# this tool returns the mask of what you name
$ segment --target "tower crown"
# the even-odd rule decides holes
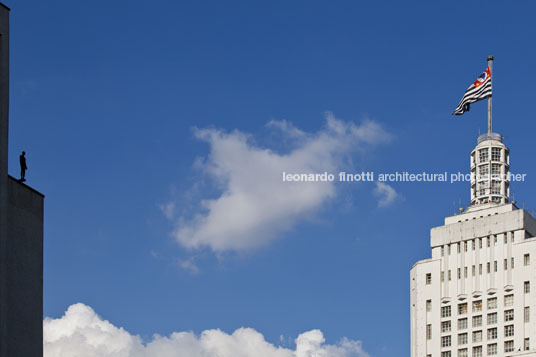
[[[497,204],[509,203],[509,149],[502,143],[502,135],[495,133],[486,133],[478,137],[478,143],[471,153],[471,206],[493,203]]]

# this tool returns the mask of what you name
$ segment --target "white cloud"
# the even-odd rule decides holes
[[[306,136],[307,134],[303,131],[295,127],[292,123],[285,120],[278,121],[276,120],[272,120],[266,124],[267,127],[277,129],[286,135],[293,138],[302,138]]]
[[[166,218],[171,219],[174,217],[175,209],[175,204],[174,202],[170,202],[166,204],[162,204],[158,206]]]
[[[179,217],[174,235],[177,241],[185,247],[193,249],[208,247],[217,253],[228,250],[241,251],[257,248],[271,241],[280,233],[288,230],[300,220],[316,211],[336,195],[335,182],[282,182],[282,173],[336,173],[342,168],[346,158],[354,152],[366,153],[372,147],[389,140],[390,136],[378,123],[368,120],[359,125],[337,119],[328,113],[325,126],[316,133],[305,133],[287,122],[271,121],[268,126],[277,129],[292,142],[293,149],[285,154],[279,154],[267,148],[262,148],[254,144],[250,135],[239,131],[227,132],[215,129],[196,129],[195,136],[210,145],[210,153],[206,159],[197,161],[198,168],[216,181],[221,192],[218,198],[201,200],[200,211],[192,217]]]
[[[69,307],[64,316],[57,319],[45,318],[44,323],[44,357],[62,357],[66,356],[81,357],[369,357],[363,349],[360,341],[355,341],[344,338],[338,343],[334,345],[326,344],[321,330],[312,330],[301,334],[295,339],[296,346],[295,350],[274,345],[266,341],[262,334],[250,328],[239,328],[230,335],[220,330],[205,330],[198,336],[191,332],[176,332],[167,337],[154,335],[150,342],[144,343],[139,336],[132,335],[122,328],[117,327],[100,317],[89,306],[79,303]]]
[[[185,270],[194,275],[199,273],[200,272],[199,268],[196,264],[195,261],[195,257],[189,257],[188,259],[180,260],[178,262],[179,267]]]
[[[387,207],[391,205],[399,196],[396,190],[389,185],[385,183],[381,182],[376,182],[376,186],[374,190],[375,195],[378,197],[378,207]]]

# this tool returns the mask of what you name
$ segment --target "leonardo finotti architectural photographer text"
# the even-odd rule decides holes
[[[370,182],[374,181],[385,182],[448,182],[452,183],[459,182],[465,182],[500,179],[510,181],[525,181],[527,174],[517,174],[509,173],[506,175],[495,174],[491,175],[477,175],[458,172],[449,174],[448,172],[438,173],[429,173],[425,172],[417,173],[402,172],[388,173],[376,173],[369,171],[368,172],[354,173],[341,172],[334,174],[326,172],[320,173],[292,173],[282,172],[282,180],[286,182],[331,182],[335,181],[342,182]]]

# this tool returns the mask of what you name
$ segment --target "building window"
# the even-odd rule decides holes
[[[441,255],[443,258],[445,251],[445,247],[443,246],[441,246]]]
[[[473,347],[473,351],[472,356],[475,357],[482,357],[482,346],[476,346],[478,347]]]
[[[487,354],[491,356],[492,355],[497,355],[497,344],[495,343],[493,344],[489,344],[487,347]]]
[[[472,321],[472,327],[478,327],[482,326],[482,315],[478,315],[480,316],[473,316]]]
[[[487,316],[487,321],[488,325],[495,324],[497,323],[497,313],[489,313]]]
[[[463,318],[458,320],[458,329],[460,330],[465,329],[469,326],[467,326],[467,318]]]
[[[464,267],[464,277],[467,278],[468,268],[466,267]]]
[[[513,294],[509,294],[511,295],[505,295],[504,298],[504,306],[512,306],[513,304],[514,298]]]
[[[504,327],[505,331],[505,337],[509,337],[514,336],[514,325],[508,325]]]
[[[491,169],[492,178],[500,178],[501,172],[501,164],[494,164],[496,163],[492,164]]]
[[[441,308],[441,317],[443,318],[452,316],[451,315],[451,306],[444,306],[442,307]]]
[[[444,347],[450,347],[451,345],[451,336],[443,336],[441,339],[441,346]]]
[[[482,340],[482,331],[474,331],[473,334],[472,342],[474,343],[481,342]]]
[[[474,278],[475,274],[475,265],[473,265],[472,268],[472,275]]]
[[[524,254],[524,264],[525,266],[529,266],[530,264],[530,254]]]
[[[489,261],[487,264],[487,273],[489,274],[491,271],[491,264]]]
[[[501,149],[499,148],[492,148],[491,159],[493,161],[502,161],[500,160],[501,156]]]
[[[448,255],[451,255],[451,245],[450,244],[447,246],[448,250],[447,248],[448,252]]]
[[[491,238],[492,240],[491,236],[487,238],[487,247],[490,247],[491,245]]]
[[[468,334],[466,333],[460,333],[462,334],[458,334],[458,345],[464,345],[468,343]]]
[[[442,333],[449,332],[451,331],[451,321],[445,321],[441,323],[441,329]]]
[[[524,350],[527,351],[530,349],[530,340],[529,338],[525,338],[524,341]]]
[[[478,184],[479,188],[479,195],[485,195],[488,187],[488,181],[483,181]],[[473,251],[474,249],[474,244],[473,246]]]
[[[482,275],[482,264],[479,264],[479,275]]]
[[[514,269],[514,257],[512,257],[511,260],[511,269]]]
[[[524,284],[524,292],[526,293],[530,293],[530,281],[525,281]]]
[[[494,180],[492,181],[491,194],[500,194],[501,192],[501,185],[500,181],[496,181]]]
[[[494,244],[496,245],[498,240],[497,235],[495,235],[494,238]]]
[[[490,340],[497,339],[498,334],[497,333],[497,328],[492,328],[487,330],[487,339]]]
[[[476,300],[478,301],[473,301],[472,306],[472,311],[474,312],[478,312],[482,310],[482,300]]]
[[[494,261],[494,272],[497,272],[497,265],[498,267],[497,261]]]
[[[468,309],[467,308],[467,303],[460,303],[462,304],[458,304],[458,315],[461,315],[466,314]]]
[[[528,306],[527,305],[524,309],[524,322],[530,322],[530,307]]]
[[[487,147],[486,149],[483,149],[479,150],[479,163],[487,162],[489,155]]]
[[[431,300],[427,300],[426,303],[426,310],[427,312],[431,312],[432,308],[432,302]]]
[[[479,179],[488,179],[487,175],[489,174],[489,165],[483,165],[479,166],[479,171],[480,177],[476,178]]]
[[[448,281],[451,281],[451,270],[448,270]]]
[[[504,313],[504,318],[506,322],[515,320],[514,319],[514,311],[513,309],[511,310],[506,310]]]
[[[507,265],[508,267],[507,260],[507,259],[504,259],[504,270],[507,270]]]
[[[460,279],[461,279],[461,268],[457,268],[457,278]]]
[[[432,280],[431,275],[431,273],[427,273],[426,276],[426,285],[430,285]]]
[[[441,272],[441,282],[444,282],[444,272]]]
[[[426,338],[427,340],[431,340],[432,338],[432,326],[431,324],[427,324],[426,329]]]
[[[475,240],[472,240],[472,250],[475,250],[476,248],[476,244]]]
[[[506,341],[504,344],[504,351],[507,352],[513,352],[514,350],[514,341]]]
[[[452,355],[451,356],[451,351],[444,351],[441,353],[441,357],[451,357]]]
[[[491,298],[488,298],[487,301],[487,308],[489,309],[493,309],[497,308],[497,298],[495,297]]]
[[[466,240],[464,243],[464,251],[467,252],[468,250],[468,243]]]
[[[459,349],[458,352],[458,357],[468,357],[468,352],[467,348],[463,348],[465,349]]]

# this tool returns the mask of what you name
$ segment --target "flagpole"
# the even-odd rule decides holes
[[[492,98],[491,94],[488,98],[488,137],[491,138],[492,130]],[[494,57],[492,56],[487,56],[488,65],[490,72],[490,81],[493,81],[493,75],[492,68]]]

